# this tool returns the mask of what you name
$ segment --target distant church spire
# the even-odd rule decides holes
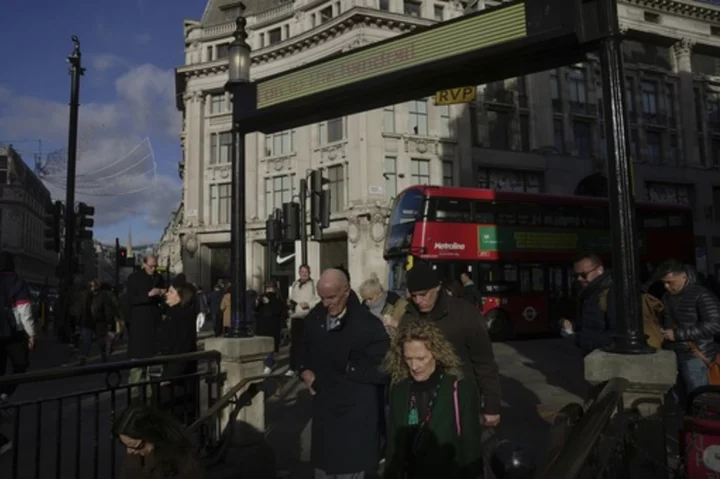
[[[130,257],[134,257],[134,255],[132,249],[132,241],[131,226],[129,226],[127,240],[127,247],[126,245],[127,252],[127,256]]]

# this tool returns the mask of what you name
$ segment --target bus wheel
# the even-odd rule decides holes
[[[499,309],[494,309],[486,314],[485,319],[488,332],[492,341],[504,341],[510,338],[512,334],[512,328],[509,317],[505,312]]]

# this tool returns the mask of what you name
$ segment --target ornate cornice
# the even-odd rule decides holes
[[[712,22],[720,22],[720,7],[707,3],[692,1],[660,0],[622,0],[623,3],[634,5],[644,8],[649,8],[663,12],[679,16]]]
[[[286,41],[253,52],[252,63],[255,66],[271,63],[317,47],[333,40],[359,28],[370,28],[395,31],[398,35],[428,26],[434,23],[430,20],[367,9],[360,9],[356,8],[334,21],[291,38]],[[223,74],[227,71],[227,59],[182,66],[177,69],[177,74],[186,78],[211,76]],[[346,49],[358,48],[363,40],[354,39]],[[365,44],[371,41],[363,36]]]
[[[695,44],[694,40],[687,38],[683,38],[678,41],[674,43],[672,47],[676,56],[690,55]]]

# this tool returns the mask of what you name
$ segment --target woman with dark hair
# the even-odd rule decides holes
[[[286,323],[288,311],[282,296],[277,288],[277,283],[273,280],[269,280],[265,282],[264,293],[257,298],[255,306],[256,326],[255,334],[258,336],[265,336],[274,338],[274,351],[266,358],[265,363],[264,374],[271,374],[276,363],[276,355],[279,351],[280,345],[280,338],[282,327]]]
[[[126,449],[128,455],[124,465],[124,477],[128,479],[202,479],[205,474],[196,458],[193,445],[178,423],[163,412],[146,405],[130,406],[120,414],[113,426],[113,434]]]
[[[190,353],[197,351],[197,331],[196,327],[197,307],[197,302],[195,298],[195,289],[189,284],[180,281],[176,278],[168,290],[165,300],[167,306],[165,319],[162,325],[160,339],[160,351],[165,355],[174,355]],[[197,384],[197,378],[183,378],[198,371],[195,361],[169,362],[163,366],[160,399],[162,405],[171,409],[173,414],[184,423],[191,421],[195,418],[196,409],[195,404]]]

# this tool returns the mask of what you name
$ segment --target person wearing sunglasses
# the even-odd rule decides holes
[[[113,424],[113,434],[125,449],[127,456],[123,464],[124,473],[121,477],[136,479],[166,478],[171,479],[201,479],[205,476],[202,467],[196,458],[193,444],[176,421],[166,413],[147,405],[135,405],[124,410]]]
[[[601,259],[593,253],[589,253],[580,257],[573,265],[574,272],[573,276],[578,288],[577,298],[578,302],[574,323],[567,319],[561,319],[561,332],[563,336],[573,336],[577,345],[586,355],[595,350],[607,346],[612,341],[616,331],[615,304],[615,297],[612,278],[610,271],[606,270]]]

